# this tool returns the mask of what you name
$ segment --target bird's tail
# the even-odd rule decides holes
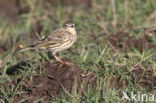
[[[18,53],[21,52],[28,50],[34,49],[30,46],[28,47],[27,47],[17,51]]]

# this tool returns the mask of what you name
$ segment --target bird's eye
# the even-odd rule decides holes
[[[75,25],[71,25],[72,29],[74,26]]]
[[[66,27],[69,25],[65,24],[65,28]]]

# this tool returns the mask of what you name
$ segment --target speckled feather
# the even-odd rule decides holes
[[[65,24],[63,25],[65,26],[60,28],[56,30],[43,39],[34,44],[27,47],[19,51],[19,52],[31,49],[46,49],[50,51],[55,52],[61,51],[67,49],[72,46],[72,45],[76,40],[77,36],[75,28],[69,28],[65,27],[67,23],[66,21]]]

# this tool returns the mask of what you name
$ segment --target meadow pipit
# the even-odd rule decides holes
[[[60,58],[56,56],[56,52],[58,52],[62,51],[71,47],[75,41],[76,41],[77,37],[75,26],[75,24],[71,21],[66,21],[61,28],[57,29],[46,37],[34,44],[20,50],[18,51],[21,52],[26,50],[35,49],[44,49],[52,52],[52,54],[58,62],[62,63],[63,65],[64,63]]]

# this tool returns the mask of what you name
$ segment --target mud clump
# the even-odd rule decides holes
[[[144,70],[139,66],[135,67],[138,69],[133,70],[134,76],[134,77],[139,84],[143,87],[147,89],[146,90],[151,92],[151,91],[155,90],[156,84],[156,77],[153,70],[151,69]]]
[[[85,75],[82,74],[85,74],[79,67],[74,64],[70,62],[66,59],[62,60],[69,63],[69,65],[64,65],[57,62],[54,63],[48,62],[43,63],[43,64],[42,68],[40,68],[38,67],[35,74],[33,74],[31,81],[30,79],[30,75],[28,78],[28,76],[23,79],[21,78],[23,77],[17,78],[10,82],[12,83],[7,83],[7,86],[5,87],[11,87],[8,85],[14,85],[15,88],[21,81],[21,83],[20,88],[19,86],[17,90],[20,92],[24,92],[23,93],[15,95],[14,98],[13,103],[15,103],[25,100],[25,102],[23,103],[32,103],[42,98],[43,101],[48,102],[53,98],[62,98],[62,96],[68,97],[70,93],[73,97],[76,92],[78,96],[83,96],[86,91],[87,93],[88,87],[89,86],[91,86],[94,91],[96,88],[96,78],[94,74],[95,73],[89,73]],[[41,72],[42,69],[42,73]]]

